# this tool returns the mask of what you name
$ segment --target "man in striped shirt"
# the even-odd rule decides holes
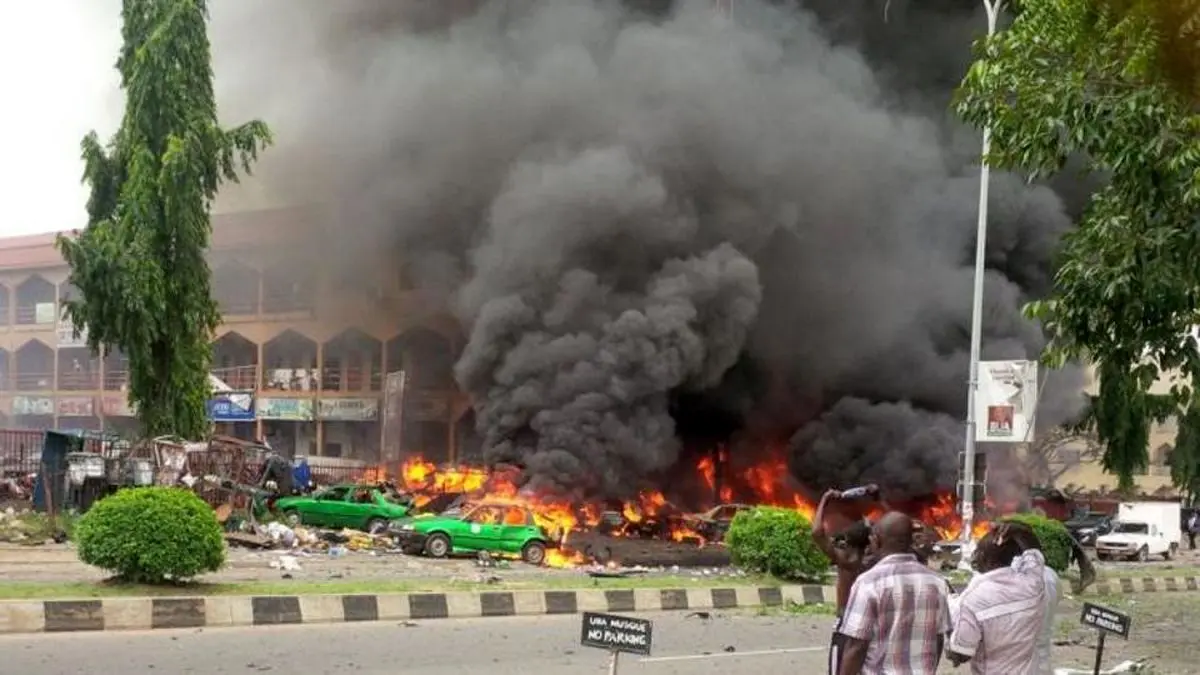
[[[902,513],[892,512],[882,516],[871,533],[872,547],[878,550],[881,558],[871,569],[862,573],[854,583],[838,631],[844,638],[843,656],[839,675],[935,675],[950,626],[947,585],[943,579],[919,561],[913,553],[914,526],[912,519]]]

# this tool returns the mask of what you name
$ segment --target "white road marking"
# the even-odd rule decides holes
[[[826,651],[829,647],[805,647],[803,648],[786,648],[765,650],[725,652],[716,652],[708,654],[698,654],[640,658],[638,663],[654,663],[699,660],[719,658],[765,656],[796,653],[809,653]]]

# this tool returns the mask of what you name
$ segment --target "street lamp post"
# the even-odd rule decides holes
[[[981,356],[983,296],[984,287],[990,170],[986,158],[990,152],[991,140],[991,125],[985,125],[982,136],[981,162],[973,294],[969,373],[967,410],[960,506],[963,525],[961,535],[964,545],[968,546],[971,542],[975,508],[975,452],[977,420],[976,406],[979,384],[979,367]],[[987,18],[987,35],[990,39],[996,33],[998,17],[1005,0],[983,0]]]

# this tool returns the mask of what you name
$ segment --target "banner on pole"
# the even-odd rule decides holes
[[[975,415],[976,422],[975,433],[976,442],[997,443],[1021,443],[1033,441],[1033,427],[1038,394],[1038,365],[1036,361],[985,361],[979,363],[979,379]]]

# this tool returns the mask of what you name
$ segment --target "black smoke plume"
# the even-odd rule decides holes
[[[977,189],[977,137],[954,123],[945,109],[982,22],[975,3],[902,0],[871,2],[816,0],[806,4],[736,0],[733,21],[718,18],[709,1],[620,3],[595,0],[337,0],[260,0],[214,5],[218,79],[231,114],[246,111],[270,120],[280,140],[261,168],[255,200],[336,204],[329,247],[346,265],[405,266],[425,287],[445,293],[469,338],[455,372],[474,402],[486,460],[519,462],[536,485],[621,496],[680,461],[687,440],[730,441],[735,454],[754,453],[767,439],[790,438],[795,477],[815,488],[874,480],[900,492],[923,493],[953,485],[962,440]],[[1041,332],[1019,314],[1021,303],[1049,289],[1056,243],[1071,221],[1054,191],[999,174],[993,183],[984,357],[1032,358],[1042,345]],[[1060,422],[1077,412],[1082,373],[1074,369],[1049,376],[1038,417],[1042,425]]]

